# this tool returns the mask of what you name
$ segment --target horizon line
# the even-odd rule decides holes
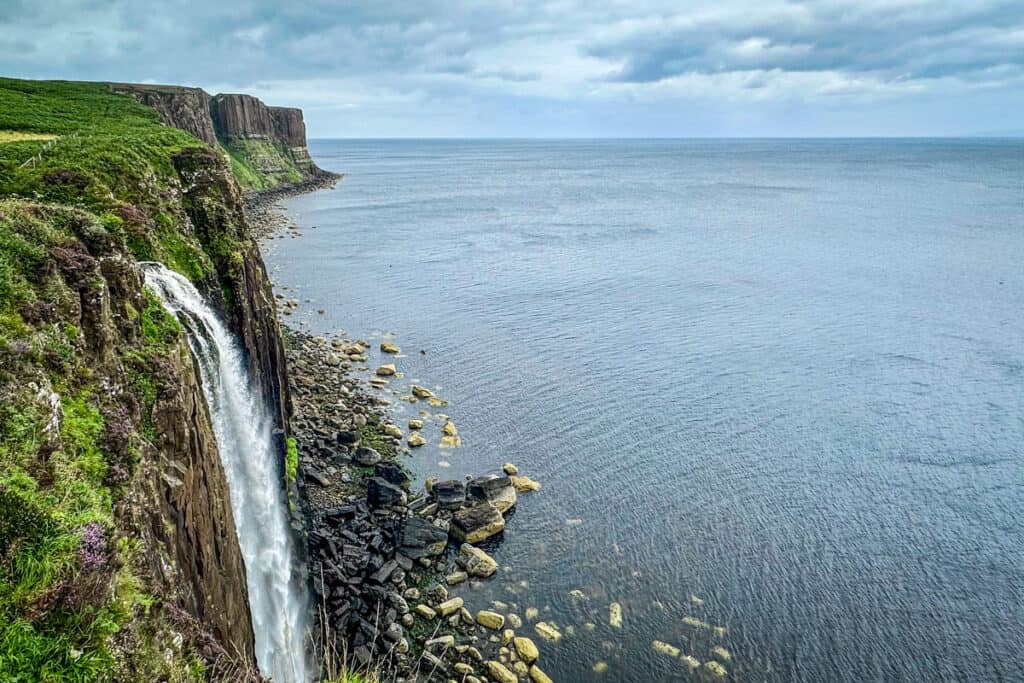
[[[833,140],[927,140],[1024,140],[1024,132],[1015,133],[982,133],[958,135],[848,135],[826,136],[698,136],[330,136],[308,136],[310,140],[357,140],[380,141],[564,141],[570,140],[583,141],[686,141],[761,140],[826,141]]]

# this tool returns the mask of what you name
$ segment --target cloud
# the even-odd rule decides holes
[[[0,7],[0,71],[23,77],[184,83],[216,90],[250,91],[291,98],[285,102],[315,108],[311,123],[339,131],[362,125],[358,117],[371,115],[394,129],[373,129],[377,134],[419,132],[424,121],[449,134],[499,134],[509,130],[554,134],[561,130],[634,133],[635,121],[657,121],[658,129],[636,133],[685,133],[721,116],[672,117],[656,115],[654,110],[716,112],[741,103],[762,108],[761,126],[768,135],[773,115],[790,117],[793,102],[827,116],[838,101],[850,111],[865,106],[948,107],[966,121],[971,107],[956,99],[970,92],[998,93],[1004,112],[1024,98],[1024,5],[1017,0],[981,0],[956,4],[935,0],[812,0],[805,2],[737,0],[691,0],[683,12],[676,0],[494,0],[484,3],[461,0],[402,2],[314,0],[288,4],[273,0],[224,3],[188,0],[6,0]],[[985,122],[984,128],[1006,127],[1003,119]]]

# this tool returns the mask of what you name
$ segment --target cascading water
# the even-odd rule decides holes
[[[144,263],[146,284],[187,328],[190,346],[199,366],[204,391],[228,483],[237,533],[246,569],[257,661],[263,674],[277,683],[306,683],[308,660],[305,647],[309,633],[307,589],[296,567],[294,541],[287,522],[285,500],[272,438],[273,421],[258,393],[251,390],[245,359],[234,337],[187,279],[157,263]]]

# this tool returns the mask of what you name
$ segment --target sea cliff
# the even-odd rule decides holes
[[[280,433],[282,487],[289,409],[283,350],[270,283],[244,213],[241,177],[266,188],[327,176],[307,159],[300,112],[268,108],[254,119],[213,118],[209,96],[197,89],[0,79],[0,172],[0,670],[5,680],[244,680],[257,678],[247,588],[226,482],[206,405],[182,328],[144,287],[139,261],[158,260],[190,279],[220,312],[244,346],[253,380],[266,398]],[[281,168],[263,169],[258,158],[226,147],[247,135],[265,135],[257,140],[285,160]],[[215,108],[222,115],[237,98],[226,95]]]

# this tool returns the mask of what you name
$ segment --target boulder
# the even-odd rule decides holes
[[[408,428],[411,430],[418,430],[422,429],[424,425],[424,421],[420,419],[410,419],[408,422]]]
[[[463,506],[466,500],[465,483],[459,480],[445,480],[447,481],[433,482],[428,490],[438,504],[443,509],[456,509]]]
[[[453,437],[458,435],[458,431],[456,427],[453,422],[447,421],[442,427],[442,432],[444,435]]]
[[[514,464],[510,463],[506,463],[502,465],[502,469],[505,474],[510,476],[518,474],[518,468]]]
[[[383,425],[383,433],[388,436],[396,438],[402,438],[403,434],[402,430],[396,425],[390,423]]]
[[[414,611],[421,616],[428,619],[434,619],[437,615],[435,610],[425,604],[420,604],[416,606]]]
[[[496,561],[484,551],[467,543],[463,543],[460,547],[459,554],[456,559],[457,563],[464,568],[467,573],[474,576],[485,577],[491,576],[497,571],[498,565]]]
[[[422,557],[437,555],[443,552],[447,544],[448,534],[443,530],[436,527],[424,519],[415,516],[406,520],[400,535],[400,545],[401,553],[412,559],[418,559]]]
[[[497,661],[491,660],[487,662],[487,666],[489,677],[498,683],[517,683],[518,677],[503,664]]]
[[[524,637],[514,637],[513,643],[518,656],[528,665],[536,661],[539,657],[539,653],[538,649],[531,639]]]
[[[424,387],[417,385],[412,385],[411,390],[412,394],[416,397],[422,399],[428,399],[433,397],[433,393],[429,390]]]
[[[418,432],[413,432],[408,438],[407,442],[410,447],[420,447],[426,444],[427,440]]]
[[[653,648],[655,651],[666,655],[673,658],[678,657],[681,652],[679,648],[659,640],[654,640],[652,644]]]
[[[379,452],[372,448],[366,447],[358,447],[352,455],[353,462],[362,466],[373,466],[382,461],[382,456]]]
[[[393,376],[396,374],[397,370],[396,366],[393,364],[385,364],[377,368],[376,374],[381,377]]]
[[[424,643],[424,647],[431,650],[438,650],[436,649],[446,650],[454,646],[455,643],[454,636],[450,635],[442,635],[428,640]]]
[[[411,477],[403,470],[401,466],[392,461],[378,462],[375,466],[375,475],[385,480],[394,485],[401,487],[408,487],[411,481]]]
[[[468,543],[477,543],[504,530],[505,523],[500,511],[495,506],[488,502],[482,502],[475,505],[457,510],[453,515],[450,532],[456,539]]]
[[[336,440],[338,444],[353,448],[358,447],[361,439],[361,434],[357,431],[339,431],[336,436]]]
[[[451,586],[453,586],[465,582],[468,578],[468,574],[463,571],[454,571],[446,577],[446,583]]]
[[[391,354],[399,354],[401,349],[397,345],[389,341],[385,341],[380,344],[380,348],[381,352]]]
[[[531,492],[539,490],[541,488],[541,484],[525,476],[513,476],[515,475],[509,477],[511,483],[517,492]]]
[[[476,615],[476,623],[488,629],[497,631],[503,628],[505,620],[504,616],[496,612],[485,610],[479,610]]]
[[[487,475],[482,477],[478,477],[470,481],[467,487],[467,496],[470,500],[485,501],[490,502],[500,513],[504,513],[516,504],[516,492],[508,476]]]
[[[530,678],[533,683],[553,683],[553,680],[536,665],[532,665],[529,670],[529,674]]]
[[[731,659],[731,655],[729,651],[723,647],[719,646],[715,646],[711,651],[714,658],[722,662],[729,662]]]
[[[367,483],[367,503],[374,508],[378,507],[404,504],[406,501],[406,494],[401,488],[390,483],[384,479],[379,477],[371,477]]]
[[[463,607],[465,601],[460,597],[453,597],[441,603],[437,607],[437,611],[443,618],[453,614]]]

